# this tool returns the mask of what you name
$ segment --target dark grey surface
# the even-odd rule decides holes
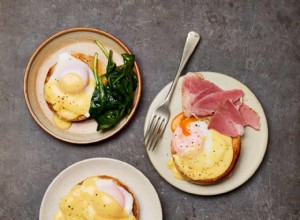
[[[164,219],[300,219],[300,180],[299,169],[300,155],[299,102],[300,39],[299,35],[300,7],[299,1],[173,1],[139,1],[129,0],[121,1],[79,0],[76,4],[74,0],[25,1],[0,0],[0,113],[0,219],[38,219],[39,207],[46,188],[58,173],[75,162],[92,157],[109,157],[122,160],[136,167],[146,175],[157,189],[163,208]],[[192,71],[204,70],[225,73],[241,81],[253,91],[261,102],[266,113],[269,125],[269,142],[267,151],[263,162],[253,177],[246,183],[237,189],[227,194],[211,197],[195,196],[177,190],[162,179],[152,166],[142,144],[144,119],[150,103],[163,86],[172,80],[177,69],[186,35],[191,30],[201,33],[202,39],[200,44],[185,70]],[[143,79],[143,93],[139,108],[131,123],[119,134],[108,141],[88,146],[78,146],[65,143],[55,139],[42,130],[30,115],[24,100],[23,89],[23,72],[31,55],[40,43],[53,34],[64,29],[78,26],[93,27],[107,31],[122,40],[136,55]]]

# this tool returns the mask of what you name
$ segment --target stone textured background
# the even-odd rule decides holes
[[[273,0],[255,1],[198,1],[194,0],[166,1],[142,1],[126,0],[122,1],[78,0],[19,1],[1,0],[0,5],[0,159],[0,219],[16,219],[27,220],[38,219],[39,207],[46,188],[58,173],[75,162],[92,157],[109,157],[122,160],[136,167],[146,175],[157,189],[163,208],[164,219],[250,219],[300,219],[300,213],[300,128],[299,111],[300,79],[299,75],[300,65],[300,1],[277,1]],[[263,163],[252,178],[239,188],[227,194],[210,197],[196,196],[181,192],[164,181],[151,165],[142,143],[144,119],[150,103],[163,86],[172,80],[177,69],[186,35],[191,30],[201,33],[202,38],[201,43],[187,66],[186,70],[190,71],[205,70],[225,73],[236,78],[245,84],[255,93],[262,104],[266,113],[269,125],[269,144]],[[55,139],[40,128],[30,115],[24,100],[23,89],[23,72],[32,53],[47,38],[57,32],[72,27],[79,26],[99,28],[113,34],[124,42],[136,55],[143,78],[143,94],[139,108],[131,123],[119,134],[110,140],[89,146],[78,146],[65,143]]]

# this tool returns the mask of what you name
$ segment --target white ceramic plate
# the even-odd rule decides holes
[[[167,164],[171,156],[170,151],[171,135],[172,135],[170,126],[173,118],[179,113],[182,112],[181,99],[181,88],[183,76],[180,78],[176,86],[170,105],[171,116],[164,134],[157,147],[154,151],[147,151],[149,157],[154,167],[163,178],[172,185],[179,189],[189,193],[200,195],[215,195],[224,193],[232,190],[238,187],[247,181],[256,171],[263,159],[267,147],[268,137],[268,128],[266,118],[263,109],[261,105],[255,96],[247,87],[237,80],[233,78],[223,74],[211,72],[200,72],[203,74],[204,78],[214,83],[221,88],[225,90],[232,89],[242,89],[244,92],[244,102],[256,111],[260,117],[260,131],[256,131],[252,128],[246,127],[241,142],[242,142],[240,156],[236,165],[233,170],[232,174],[228,178],[221,182],[213,185],[203,186],[190,183],[186,181],[180,180],[173,177],[172,172],[168,169]],[[171,82],[160,91],[151,104],[146,117],[144,131],[146,130],[151,115],[155,108],[164,100],[171,85]]]
[[[108,175],[117,178],[131,189],[135,195],[137,199],[139,207],[139,220],[158,220],[162,219],[162,211],[159,198],[154,188],[149,180],[138,170],[132,166],[124,162],[118,160],[107,158],[93,158],[78,162],[70,166],[60,173],[52,182],[49,186],[43,198],[40,209],[39,220],[52,220],[55,213],[56,213],[60,199],[70,191],[72,187],[81,182],[88,177],[93,176]]]
[[[98,58],[102,67],[100,71],[106,72],[105,71],[107,60],[106,58],[94,41],[95,40],[99,40],[107,50],[112,50],[114,61],[119,65],[123,63],[123,60],[121,54],[126,53],[130,53],[129,49],[119,40],[115,37],[103,31],[91,28],[73,28],[58,33],[49,38],[35,51],[30,60],[25,71],[24,80],[24,94],[27,105],[31,114],[37,123],[47,132],[51,135],[61,140],[71,143],[81,144],[94,143],[109,138],[118,132],[129,122],[136,110],[140,99],[142,86],[140,73],[136,62],[134,67],[137,74],[138,82],[138,86],[135,92],[133,109],[130,114],[114,127],[104,132],[96,132],[97,124],[93,119],[91,119],[80,122],[73,123],[71,127],[67,130],[63,130],[56,127],[52,121],[53,113],[49,108],[44,98],[44,84],[46,76],[50,67],[57,63],[58,55],[63,52],[75,52],[82,53],[93,56],[96,51],[99,55]]]

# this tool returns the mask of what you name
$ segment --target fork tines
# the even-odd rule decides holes
[[[154,150],[157,144],[163,133],[167,123],[167,119],[164,117],[157,115],[153,115],[150,120],[150,124],[148,126],[144,140],[145,145],[147,150]]]

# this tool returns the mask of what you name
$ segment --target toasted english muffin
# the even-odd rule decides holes
[[[171,149],[172,159],[176,169],[183,178],[183,179],[196,184],[207,185],[216,183],[222,180],[229,175],[236,164],[237,160],[238,160],[241,148],[241,138],[242,137],[238,136],[234,138],[231,138],[232,143],[232,157],[230,162],[227,162],[225,168],[221,168],[216,174],[213,174],[213,177],[208,177],[209,175],[207,174],[209,171],[202,169],[197,169],[196,171],[195,167],[190,166],[191,164],[190,163],[186,163],[185,160],[181,160],[182,156],[178,155],[176,151],[171,147]],[[203,117],[198,120],[208,123],[210,119],[210,117]],[[201,161],[194,159],[200,165]],[[220,167],[224,162],[220,160]],[[231,153],[231,149],[229,149],[230,151]],[[188,155],[187,157],[184,158],[188,158]],[[193,158],[195,157],[190,157]]]

